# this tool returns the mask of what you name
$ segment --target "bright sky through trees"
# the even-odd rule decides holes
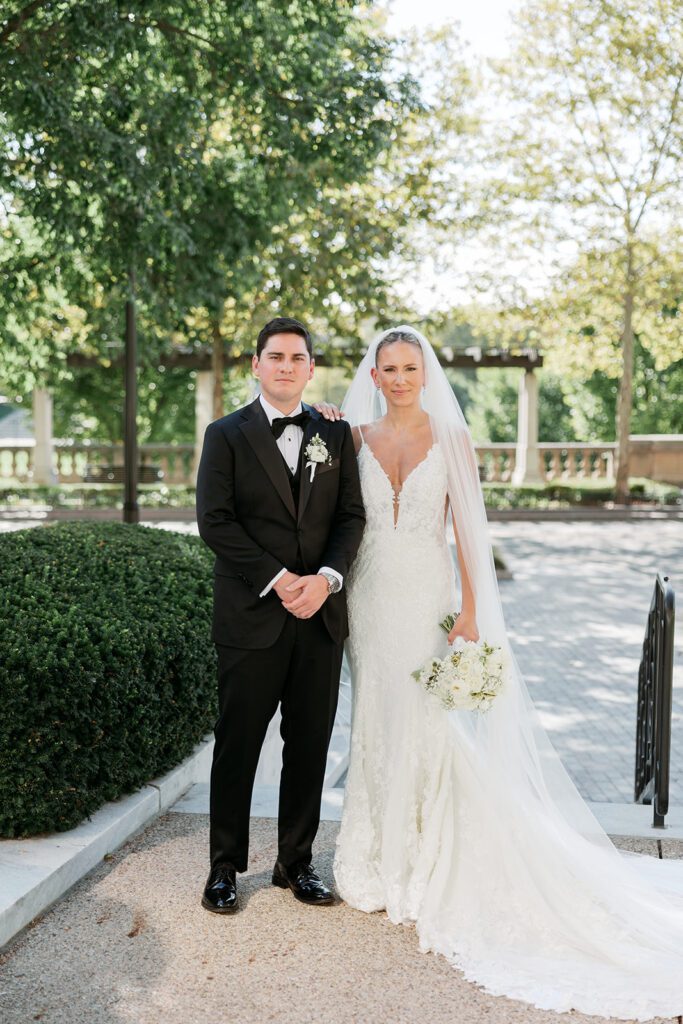
[[[418,3],[413,0],[389,0],[389,29],[398,32],[413,28],[420,30],[425,28],[438,26],[447,21],[458,21],[462,27],[462,33],[477,54],[489,57],[503,57],[508,51],[506,37],[510,29],[509,12],[517,7],[517,0],[478,0],[474,3],[457,0],[422,0]]]
[[[475,3],[453,0],[387,0],[388,20],[387,27],[389,31],[398,35],[415,31],[421,33],[430,28],[437,28],[447,23],[459,23],[461,37],[469,44],[473,58],[502,58],[509,54],[508,37],[513,28],[509,14],[519,7],[520,0],[479,0]],[[417,275],[413,270],[406,278],[407,285],[403,293],[407,301],[427,313],[439,307],[451,305],[455,301],[467,303],[472,297],[468,289],[461,287],[459,270],[475,261],[490,263],[492,255],[487,247],[472,240],[450,259],[450,271],[444,273],[444,265],[437,268],[431,256],[424,257]],[[505,259],[505,273],[512,274],[519,270],[529,275],[530,270],[526,262],[517,263]],[[544,274],[537,289],[542,291],[547,282]],[[500,261],[500,254],[494,254],[493,258]]]

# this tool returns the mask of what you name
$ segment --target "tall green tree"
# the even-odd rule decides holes
[[[542,243],[546,256],[553,248],[565,267],[580,258],[590,279],[590,292],[597,307],[603,289],[619,296],[611,327],[616,329],[619,386],[616,416],[617,457],[616,490],[621,500],[628,494],[628,450],[633,394],[634,335],[647,308],[663,308],[670,281],[660,239],[681,223],[683,208],[683,12],[678,0],[576,0],[571,5],[558,0],[530,0],[518,13],[516,40],[510,60],[498,68],[498,106],[490,132],[488,192],[489,215],[512,236],[517,225],[523,243]],[[614,349],[612,330],[600,336],[603,344]],[[565,284],[559,276],[556,294]]]
[[[182,330],[188,311],[204,309],[207,332],[197,342],[212,341],[218,358],[224,350],[222,326],[226,306],[240,302],[261,284],[262,254],[298,210],[306,214],[324,189],[362,180],[394,131],[392,103],[404,90],[401,82],[394,88],[386,74],[390,44],[377,33],[366,4],[294,0],[286,6],[264,0],[247,0],[240,4],[196,0],[112,2],[87,0],[82,3],[12,3],[0,28],[0,103],[5,150],[0,170],[0,192],[7,197],[10,217],[31,223],[40,243],[37,252],[23,252],[25,290],[1,289],[7,321],[24,325],[9,336],[14,349],[37,344],[29,291],[40,278],[87,314],[90,349],[108,360],[116,343],[118,308],[134,282],[140,301],[147,353],[153,359]],[[13,248],[6,264],[12,270],[18,255]]]

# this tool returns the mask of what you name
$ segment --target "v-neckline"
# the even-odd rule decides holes
[[[400,516],[400,510],[399,506],[401,496],[408,482],[418,469],[427,462],[432,453],[436,447],[437,442],[433,442],[424,457],[415,464],[404,479],[398,492],[395,489],[388,474],[380,461],[367,441],[363,437],[362,442],[362,446],[366,448],[374,461],[383,475],[393,495],[392,510],[392,514],[394,518],[393,525],[395,530],[397,528]]]

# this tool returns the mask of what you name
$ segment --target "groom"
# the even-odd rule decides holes
[[[359,547],[365,520],[351,430],[344,421],[326,421],[300,399],[314,371],[311,338],[302,322],[280,316],[265,325],[258,336],[252,367],[262,392],[251,404],[211,424],[206,431],[197,484],[197,514],[200,535],[215,554],[213,636],[218,652],[219,717],[216,723],[210,798],[210,871],[201,904],[211,912],[228,913],[237,909],[236,873],[247,870],[250,804],[257,762],[269,722],[280,704],[283,753],[278,815],[278,856],[271,881],[307,904],[328,904],[334,899],[311,865],[311,849],[318,827],[327,751],[335,716],[344,640],[348,633],[344,579]]]

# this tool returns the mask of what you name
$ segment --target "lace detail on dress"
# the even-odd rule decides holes
[[[455,572],[445,533],[444,516],[447,488],[446,467],[438,444],[434,444],[405,480],[400,491],[398,517],[394,520],[394,489],[371,448],[364,442],[359,452],[359,468],[367,523],[361,546],[348,579],[350,634],[347,650],[354,680],[354,703],[349,771],[346,786],[345,807],[335,864],[337,883],[353,905],[368,911],[393,906],[397,921],[415,918],[424,882],[410,865],[419,863],[426,803],[431,801],[436,780],[430,769],[429,747],[412,741],[411,730],[415,720],[438,732],[444,725],[440,710],[409,675],[437,650],[446,650],[446,636],[437,623],[455,607]],[[400,838],[393,852],[386,850],[387,827]],[[395,764],[397,750],[401,753],[399,775]]]
[[[385,470],[369,445],[364,442],[358,457],[363,458],[361,453],[365,453],[370,461],[374,462],[379,472],[379,476],[386,482],[390,496],[391,518],[394,528],[398,529],[401,510],[401,501],[408,486],[419,473],[423,467],[427,468],[427,464],[431,457],[438,449],[436,443],[431,447],[423,459],[415,465],[406,478],[398,492],[396,492]],[[409,522],[400,526],[409,529],[419,529],[425,526],[429,529],[433,529],[432,514],[427,517],[430,522],[422,522],[426,511],[424,503],[407,503]],[[386,525],[383,521],[382,510],[385,502],[377,502],[378,520],[380,528]],[[412,523],[410,519],[410,510],[418,515],[413,514]],[[433,512],[434,508],[429,511]]]

